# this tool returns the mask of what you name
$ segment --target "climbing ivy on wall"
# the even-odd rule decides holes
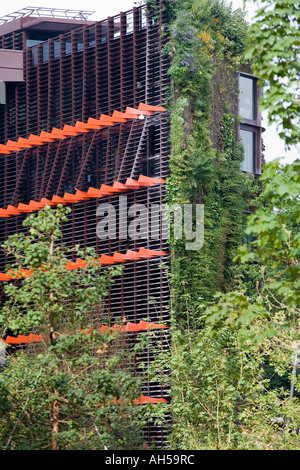
[[[168,37],[162,53],[169,55],[171,86],[169,106],[171,151],[169,163],[170,175],[167,181],[167,200],[169,204],[204,204],[204,245],[200,251],[186,251],[185,240],[178,240],[171,234],[170,244],[172,263],[171,278],[171,290],[174,319],[185,324],[188,315],[192,323],[197,324],[197,313],[200,305],[209,303],[217,291],[227,291],[233,282],[235,271],[233,260],[237,248],[243,240],[244,212],[250,195],[248,177],[239,169],[243,156],[243,149],[237,138],[237,97],[238,93],[237,72],[242,61],[246,36],[246,25],[241,11],[234,12],[218,0],[169,0],[163,3],[168,20],[162,32]],[[158,14],[160,2],[150,0],[152,11]]]

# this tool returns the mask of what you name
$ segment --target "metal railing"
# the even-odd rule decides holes
[[[63,9],[53,8],[39,7],[29,6],[12,13],[10,13],[0,18],[0,24],[4,24],[15,19],[21,18],[29,16],[40,17],[61,18],[65,19],[82,20],[86,20],[96,12],[94,11],[79,10]]]

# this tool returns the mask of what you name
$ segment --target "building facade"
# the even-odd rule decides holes
[[[0,23],[0,243],[4,242],[10,235],[24,230],[22,223],[27,214],[49,204],[54,206],[61,203],[71,206],[72,211],[68,222],[63,225],[63,241],[68,246],[95,247],[104,264],[121,263],[125,266],[122,274],[113,285],[107,298],[106,311],[112,323],[121,318],[134,324],[144,320],[169,326],[169,283],[161,264],[169,265],[169,252],[161,215],[157,213],[164,204],[166,190],[165,179],[169,176],[168,159],[170,149],[168,113],[166,107],[169,85],[169,56],[162,53],[163,39],[161,35],[162,13],[159,21],[153,21],[143,6],[99,22],[88,21],[90,12],[72,12],[64,10],[36,9],[25,9],[3,18]],[[241,133],[246,152],[243,170],[260,173],[260,122],[256,105],[256,79],[243,73],[240,80],[242,92],[240,106],[242,118]],[[160,383],[149,382],[144,384],[143,395],[155,398],[168,398]],[[148,442],[155,441],[158,446],[164,443],[164,429],[148,425]],[[113,215],[115,222],[111,233],[104,232],[101,222],[105,214]],[[9,260],[0,253],[0,278],[5,283],[5,266]],[[70,260],[70,267],[77,264],[75,258]],[[137,214],[139,229],[134,225]]]

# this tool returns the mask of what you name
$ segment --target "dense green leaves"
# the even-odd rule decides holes
[[[11,261],[8,269],[17,274],[21,274],[21,278],[5,284],[5,299],[0,312],[0,334],[25,334],[33,331],[42,335],[42,342],[28,344],[24,350],[9,348],[5,368],[0,371],[0,447],[5,449],[26,450],[67,449],[134,449],[142,447],[142,431],[148,411],[137,406],[134,400],[140,397],[142,375],[136,376],[133,366],[136,356],[145,345],[139,342],[133,347],[129,347],[124,337],[113,331],[105,333],[99,331],[99,325],[108,323],[108,313],[105,308],[104,299],[112,282],[121,272],[121,267],[105,269],[96,261],[98,257],[94,250],[81,251],[77,246],[75,255],[86,261],[85,266],[75,270],[66,269],[67,261],[73,253],[61,244],[61,223],[68,215],[68,209],[59,206],[55,211],[47,206],[36,214],[29,216],[23,224],[28,227],[28,233],[11,236],[4,245]],[[55,341],[50,341],[50,334],[54,329]],[[27,269],[32,274],[28,275],[22,269]]]
[[[274,294],[278,293],[289,307],[299,306],[299,287],[300,275],[299,266],[300,238],[299,234],[300,214],[300,160],[285,166],[281,165],[279,160],[275,160],[266,165],[261,180],[263,184],[263,190],[257,202],[263,206],[249,217],[246,233],[255,238],[251,247],[251,254],[259,259],[265,273],[272,269],[272,274],[269,278],[268,287]],[[244,263],[247,259],[246,247],[241,247],[238,257]]]
[[[300,44],[299,27],[300,5],[293,0],[261,0],[261,7],[255,15],[255,20],[250,27],[248,38],[249,45],[246,57],[252,60],[255,72],[259,77],[263,85],[263,92],[260,102],[262,110],[267,110],[269,121],[277,123],[280,129],[279,135],[288,146],[299,142],[300,123],[299,119],[300,111],[299,88],[300,69],[299,62],[299,48]]]
[[[12,261],[6,269],[13,272],[16,278],[20,273],[23,280],[4,284],[4,289],[7,299],[2,307],[0,317],[0,329],[3,335],[8,328],[13,332],[23,333],[37,327],[42,328],[46,325],[56,329],[66,318],[69,324],[76,323],[82,327],[90,320],[89,313],[97,308],[107,293],[114,276],[121,274],[121,267],[111,267],[106,270],[101,269],[99,262],[95,261],[97,257],[95,251],[90,249],[84,253],[77,247],[75,256],[82,257],[86,260],[86,267],[75,270],[68,270],[65,266],[71,253],[67,248],[60,244],[60,224],[67,216],[68,210],[60,207],[54,212],[49,205],[43,210],[39,211],[37,215],[30,215],[23,224],[29,227],[28,235],[23,233],[12,236],[4,245],[5,250]],[[32,275],[22,274],[22,269],[30,270]]]
[[[265,183],[261,194],[255,202],[259,208],[256,213],[248,218],[247,232],[255,238],[250,246],[242,245],[238,251],[237,260],[244,275],[256,270],[259,281],[256,285],[256,294],[249,296],[242,278],[238,280],[230,293],[217,293],[209,308],[198,299],[197,309],[198,319],[190,316],[192,298],[186,295],[184,299],[187,327],[184,331],[173,317],[171,358],[166,358],[164,353],[156,356],[156,373],[170,366],[171,374],[165,376],[165,383],[171,387],[172,401],[173,430],[171,444],[173,449],[266,450],[286,450],[299,449],[299,436],[296,431],[300,426],[300,376],[293,369],[293,362],[300,353],[299,267],[299,161],[283,167],[279,161],[274,161],[265,166],[261,181]],[[172,303],[171,313],[178,311]]]
[[[292,368],[293,358],[300,353],[300,329],[299,291],[300,283],[299,260],[300,251],[299,228],[300,183],[299,160],[283,167],[277,159],[265,166],[261,180],[264,185],[260,196],[257,201],[259,208],[248,220],[246,232],[254,238],[249,248],[245,245],[240,247],[237,258],[247,273],[249,264],[256,260],[256,268],[260,273],[260,281],[256,286],[256,296],[249,298],[242,283],[232,292],[218,296],[217,301],[206,312],[206,328],[212,338],[217,338],[224,325],[229,327],[240,344],[236,352],[246,351],[244,366],[253,366],[256,359],[260,356],[261,366],[257,363],[257,373],[266,361],[273,369],[272,376],[267,375],[270,369],[266,368],[264,377],[266,386],[270,386],[272,377],[286,377],[281,387],[266,389],[263,396],[259,395],[257,399],[258,408],[268,399],[270,407],[278,408],[281,403],[280,413],[284,416],[284,423],[291,419],[295,427],[299,427],[300,417],[300,404],[299,399],[300,383],[298,374],[294,375]],[[295,430],[287,441],[284,428],[273,434],[267,433],[266,438],[276,443],[277,448],[297,447]],[[253,416],[258,419],[248,431],[252,434],[259,424],[259,414]],[[293,383],[296,393],[291,392]],[[287,400],[289,391],[293,394]],[[246,414],[247,408],[242,414]]]
[[[140,396],[139,381],[133,377],[129,367],[131,355],[124,348],[124,344],[120,343],[119,348],[109,355],[97,354],[106,344],[120,341],[117,336],[113,337],[95,331],[93,335],[76,332],[61,337],[54,348],[44,345],[37,348],[32,346],[26,351],[15,354],[8,359],[7,365],[0,375],[0,442],[1,448],[20,450],[44,450],[51,449],[53,418],[53,404],[56,399],[59,405],[59,431],[57,435],[57,444],[59,449],[96,450],[103,450],[105,446],[111,449],[141,448],[142,442],[141,426],[144,422],[143,410],[134,403],[134,398]]]

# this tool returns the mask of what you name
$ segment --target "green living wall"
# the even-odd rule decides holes
[[[162,33],[166,39],[163,53],[169,55],[171,87],[169,99],[171,152],[169,161],[170,175],[167,181],[167,201],[169,205],[204,204],[204,246],[199,250],[186,250],[185,240],[178,240],[171,231],[170,247],[172,260],[171,279],[172,302],[174,318],[185,326],[187,317],[196,319],[199,304],[208,304],[217,291],[226,292],[231,286],[237,274],[232,262],[237,248],[243,240],[243,231],[245,224],[245,212],[255,186],[253,175],[246,175],[239,169],[243,158],[243,147],[238,141],[238,71],[244,66],[243,59],[247,29],[243,14],[240,10],[234,11],[219,0],[179,0],[159,2],[150,0],[149,4],[154,16],[163,10],[164,22]]]

